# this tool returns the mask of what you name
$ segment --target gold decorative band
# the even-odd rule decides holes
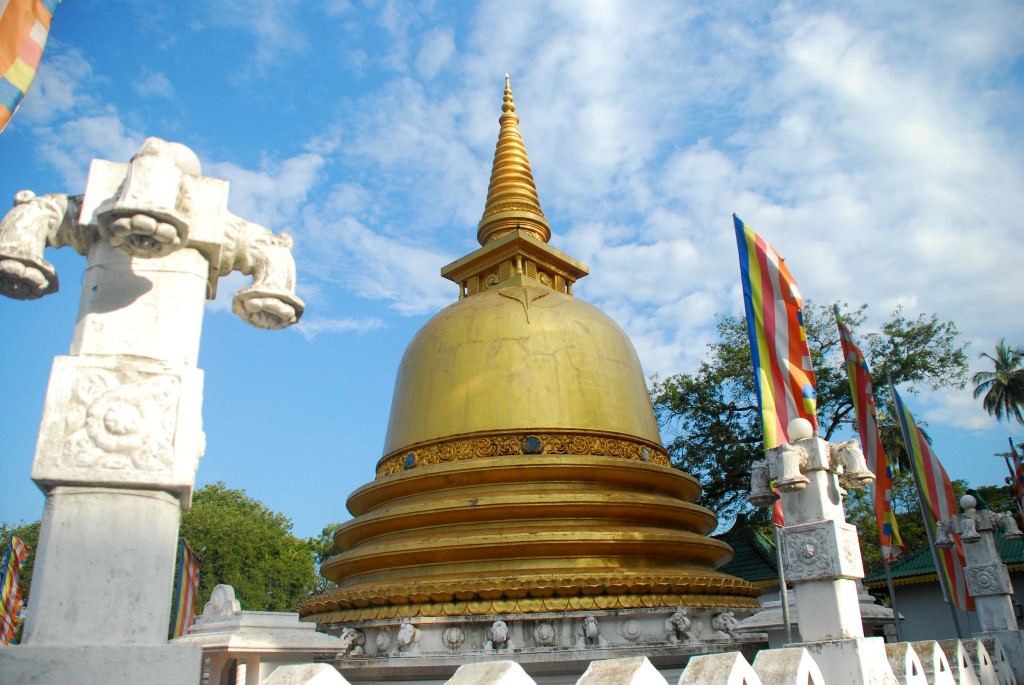
[[[318,623],[334,623],[418,617],[467,616],[486,616],[571,611],[589,611],[644,608],[705,607],[725,609],[757,609],[759,605],[755,598],[731,595],[704,595],[682,594],[642,595],[613,595],[509,599],[380,606],[332,610],[325,603],[308,602],[316,605],[303,613],[304,620],[312,620]]]
[[[690,606],[757,607],[756,597],[763,592],[747,581],[722,574],[707,575],[604,577],[595,576],[569,577],[555,579],[525,578],[509,587],[487,580],[464,580],[427,584],[379,585],[363,589],[338,588],[306,601],[297,609],[301,615],[343,612],[352,617],[366,608],[378,613],[380,618],[403,616],[433,616],[463,614],[512,613],[530,613],[551,611],[671,606],[675,597],[686,596]]]
[[[519,455],[532,456],[549,454],[556,455],[585,455],[615,457],[670,467],[668,454],[661,445],[634,437],[625,438],[618,434],[603,434],[591,431],[559,430],[546,430],[537,432],[503,431],[442,439],[415,444],[387,455],[377,463],[377,479],[417,467],[463,460],[502,456]]]

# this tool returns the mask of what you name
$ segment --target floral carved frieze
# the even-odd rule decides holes
[[[66,432],[68,439],[62,454],[62,461],[66,466],[117,469],[133,468],[146,471],[168,471],[173,461],[173,438],[180,388],[180,380],[172,375],[145,374],[134,370],[91,369],[80,374],[73,384],[71,398],[67,408]]]
[[[855,530],[851,525],[830,520],[795,525],[783,528],[783,557],[787,579],[793,582],[802,582],[834,578],[858,579],[863,577],[863,569]]]
[[[201,421],[202,372],[193,368],[170,368],[155,362],[95,359],[83,357],[56,357],[47,396],[32,477],[43,486],[63,484],[96,484],[129,482],[141,486],[189,490],[205,444]]]
[[[968,589],[972,597],[991,595],[1012,594],[1012,587],[1006,566],[1000,562],[986,565],[969,566],[965,569]]]
[[[418,467],[482,458],[520,455],[585,455],[613,457],[665,466],[671,465],[667,454],[661,446],[643,441],[593,433],[566,430],[537,432],[506,432],[446,439],[420,444],[391,453],[378,462],[377,477],[380,478]]]

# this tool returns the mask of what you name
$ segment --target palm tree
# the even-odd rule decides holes
[[[1024,347],[1008,347],[1004,338],[995,348],[995,356],[983,352],[979,358],[986,358],[992,362],[994,370],[975,373],[971,379],[975,387],[973,394],[975,400],[983,395],[982,404],[986,411],[1000,420],[1005,416],[1008,420],[1012,417],[1024,425]]]

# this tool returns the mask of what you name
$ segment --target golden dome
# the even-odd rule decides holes
[[[500,287],[463,299],[441,311],[418,332],[405,352],[398,373],[381,467],[391,474],[407,456],[439,441],[469,440],[502,432],[571,432],[615,436],[647,444],[651,458],[661,452],[660,439],[639,360],[626,334],[606,315],[588,303],[539,285]]]
[[[716,515],[695,503],[701,491],[694,477],[672,468],[661,441],[638,357],[626,334],[607,315],[572,295],[573,282],[589,273],[586,266],[548,245],[547,221],[540,210],[507,79],[501,127],[485,212],[478,232],[483,247],[443,268],[442,275],[458,285],[459,300],[434,316],[411,341],[400,364],[384,450],[374,481],[352,493],[347,506],[355,518],[338,529],[334,539],[339,554],[323,564],[321,572],[340,586],[304,603],[298,611],[322,623],[431,616],[486,616],[499,614],[677,607],[756,608],[758,588],[715,570],[733,556],[729,546],[706,536],[716,527]]]

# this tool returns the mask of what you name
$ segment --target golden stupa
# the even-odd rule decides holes
[[[441,274],[458,285],[460,299],[433,317],[415,336],[401,360],[383,454],[374,481],[356,490],[347,502],[354,519],[339,528],[334,537],[338,554],[322,565],[322,574],[340,586],[302,604],[300,614],[318,623],[374,625],[383,620],[428,621],[443,617],[477,617],[664,608],[755,609],[760,591],[750,583],[715,571],[733,555],[729,546],[706,536],[716,527],[716,514],[696,504],[701,488],[694,477],[672,468],[660,438],[639,359],[626,334],[607,315],[572,295],[573,283],[588,273],[588,267],[548,245],[551,232],[539,202],[507,76],[500,128],[485,208],[477,233],[481,248],[443,268]]]

